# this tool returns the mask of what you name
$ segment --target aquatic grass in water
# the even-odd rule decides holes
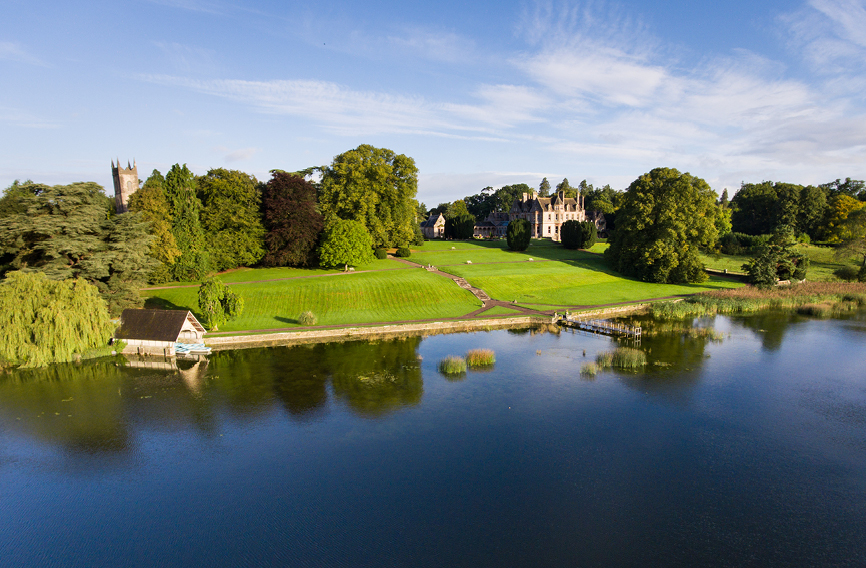
[[[458,375],[466,372],[467,368],[466,360],[462,357],[458,356],[448,356],[438,362],[438,368],[439,372],[445,375]]]
[[[466,365],[471,368],[492,366],[495,362],[495,352],[491,349],[476,349],[466,352],[465,359]]]
[[[602,352],[597,354],[596,359],[596,365],[600,368],[615,368],[631,370],[641,369],[647,364],[646,353],[637,349],[625,347],[621,347],[612,352]]]
[[[583,376],[591,377],[595,377],[599,370],[599,366],[594,363],[586,363],[582,365],[580,373]]]

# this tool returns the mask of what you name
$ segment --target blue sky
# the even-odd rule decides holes
[[[0,33],[0,188],[25,178],[51,184],[93,180],[111,190],[110,159],[137,160],[141,177],[179,162],[201,175],[214,166],[242,170],[267,180],[271,168],[294,170],[328,163],[338,154],[366,142],[414,157],[420,170],[419,199],[430,206],[503,184],[582,179],[623,189],[640,174],[663,165],[705,178],[718,191],[761,180],[820,183],[843,177],[866,179],[866,0],[749,1],[491,2],[309,2],[194,0],[55,2],[4,0]]]

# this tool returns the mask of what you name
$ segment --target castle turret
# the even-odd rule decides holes
[[[139,180],[137,172],[137,167],[134,160],[132,165],[127,164],[127,168],[122,168],[118,159],[117,166],[112,159],[112,172],[115,194],[115,205],[117,213],[125,213],[128,209],[128,202],[129,198],[139,187]]]

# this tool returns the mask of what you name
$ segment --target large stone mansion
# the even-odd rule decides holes
[[[474,237],[505,237],[508,222],[518,219],[524,219],[530,223],[531,236],[537,238],[549,238],[555,241],[560,241],[560,229],[563,223],[570,220],[583,221],[589,220],[594,222],[599,233],[603,233],[606,228],[605,216],[599,211],[585,212],[583,195],[576,198],[565,197],[563,192],[559,192],[549,197],[539,197],[535,191],[528,193],[523,193],[521,198],[515,199],[509,212],[493,212],[483,221],[475,225]],[[440,214],[432,216],[420,225],[426,239],[443,237],[444,227],[444,217]]]

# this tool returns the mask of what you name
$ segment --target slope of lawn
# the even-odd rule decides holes
[[[606,243],[597,243],[589,252],[564,249],[559,243],[543,239],[533,239],[529,248],[523,252],[510,251],[505,240],[479,241],[432,241],[425,243],[424,250],[413,252],[412,260],[425,264],[430,263],[445,272],[466,278],[472,285],[482,289],[495,299],[516,302],[520,305],[537,308],[598,305],[626,302],[635,302],[652,298],[695,293],[708,290],[741,286],[742,284],[725,279],[712,278],[703,284],[671,285],[647,283],[624,278],[609,269],[600,255],[607,247]]]
[[[242,316],[222,326],[219,331],[259,330],[298,327],[296,319],[303,311],[310,310],[318,317],[318,325],[336,325],[454,317],[462,316],[479,308],[481,304],[471,293],[457,286],[450,280],[420,269],[407,269],[255,283],[238,283],[230,288],[244,299],[245,306]],[[166,307],[172,309],[191,309],[198,317],[197,288],[169,288],[169,289],[145,291],[148,307]]]
[[[241,268],[216,274],[224,283],[244,282],[315,276],[326,274],[337,274],[343,272],[342,268],[331,269],[315,268],[274,267],[276,268]],[[390,259],[375,259],[372,263],[355,267],[356,272],[361,271],[406,269],[410,267],[398,261]],[[201,284],[200,282],[190,281],[188,282],[172,282],[154,286],[158,287],[169,287]]]

